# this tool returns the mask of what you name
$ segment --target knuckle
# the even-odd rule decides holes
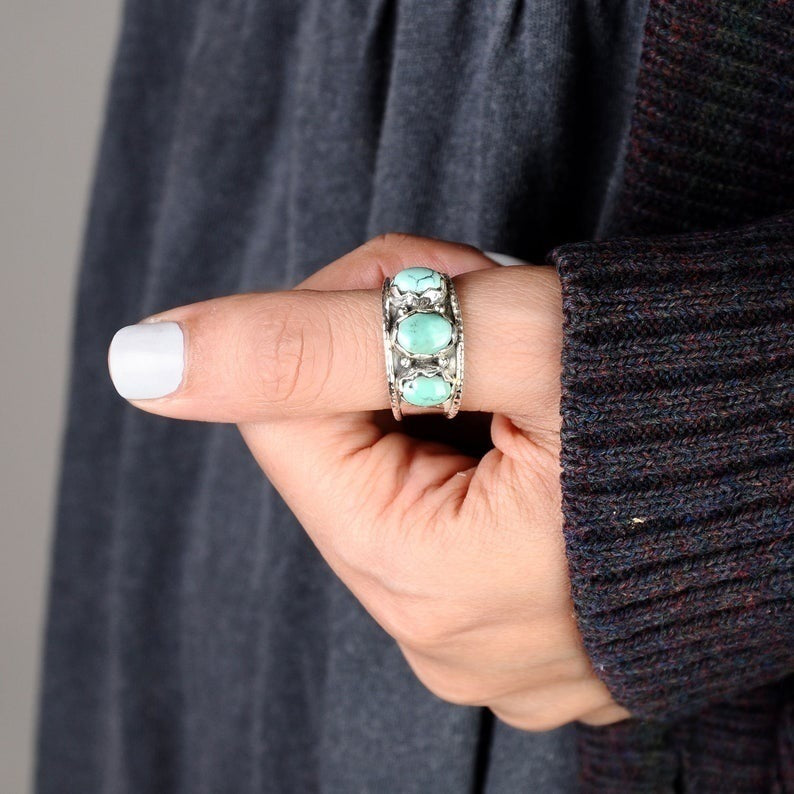
[[[471,245],[397,232],[388,232],[372,238],[363,244],[359,250],[365,257],[378,261],[380,271],[384,274],[396,273],[403,268],[421,264],[448,272],[450,263],[463,257],[473,261],[477,258],[483,259],[482,251]]]
[[[432,243],[426,239],[404,233],[388,232],[372,238],[363,244],[359,250],[368,258],[374,259],[378,262],[383,273],[394,273],[407,266],[411,262],[415,260],[420,251],[425,252],[432,249]]]
[[[447,702],[457,705],[477,707],[487,706],[491,699],[491,695],[488,687],[483,685],[453,676],[448,676],[438,681],[434,693],[439,698]]]
[[[611,705],[590,712],[578,718],[578,721],[593,726],[601,726],[613,723],[627,719],[631,717],[631,713],[623,707],[616,705]]]
[[[413,672],[426,689],[440,699],[456,705],[471,706],[486,706],[490,699],[489,688],[478,680],[473,679],[471,675],[449,670],[447,666],[420,658],[410,657],[406,654]]]
[[[449,625],[440,615],[434,614],[423,605],[412,603],[405,604],[406,597],[391,594],[386,600],[389,604],[386,610],[390,634],[402,645],[419,654],[434,654],[449,643],[452,632]]]
[[[383,552],[369,526],[357,522],[352,522],[343,533],[331,533],[328,542],[330,553],[348,569],[370,580],[377,582],[378,578],[377,573],[380,557]]]
[[[409,242],[415,239],[412,235],[395,232],[386,232],[373,237],[364,244],[364,248],[373,252],[388,253],[398,252]]]
[[[276,407],[285,411],[303,406],[311,402],[315,395],[313,372],[318,363],[317,339],[322,337],[317,328],[317,320],[309,313],[301,310],[300,301],[292,299],[284,300],[283,296],[277,301],[270,302],[252,319],[255,326],[252,333],[254,350],[255,371],[253,375],[257,397],[268,407]]]
[[[492,711],[498,719],[512,727],[520,730],[532,732],[544,732],[556,729],[569,722],[559,713],[554,713],[546,708],[538,709],[519,714],[491,706]]]

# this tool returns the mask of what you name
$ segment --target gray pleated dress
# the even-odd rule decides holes
[[[430,694],[415,678],[397,647],[336,578],[251,458],[234,427],[182,423],[137,412],[116,395],[106,372],[106,348],[116,328],[172,306],[233,292],[286,288],[379,232],[400,231],[458,240],[539,263],[556,243],[593,238],[606,220],[619,178],[645,16],[645,0],[128,0],[112,82],[81,271],[68,423],[55,545],[39,730],[37,786],[40,792],[181,792],[397,793],[460,792],[575,792],[576,758],[572,727],[539,734],[517,731],[493,720],[487,710],[451,705]]]

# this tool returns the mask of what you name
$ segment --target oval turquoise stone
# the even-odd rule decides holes
[[[438,405],[448,399],[451,393],[452,385],[439,375],[429,376],[419,375],[404,383],[402,396],[405,401],[415,406],[428,407]]]
[[[393,278],[392,282],[403,292],[409,291],[419,294],[429,289],[439,289],[441,286],[441,277],[438,272],[429,268],[421,267],[411,267],[398,272]]]
[[[407,352],[418,354],[433,354],[445,348],[450,344],[452,337],[452,325],[448,320],[439,314],[417,312],[406,317],[398,323],[396,339],[399,345]]]

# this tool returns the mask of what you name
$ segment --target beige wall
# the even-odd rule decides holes
[[[119,0],[0,0],[0,390],[0,673],[0,791],[12,794],[29,790],[40,644],[57,459],[63,414],[72,295],[79,244],[100,119],[102,101],[119,14]]]

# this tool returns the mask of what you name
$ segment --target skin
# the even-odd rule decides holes
[[[253,456],[299,520],[329,565],[381,626],[394,638],[417,677],[434,694],[451,703],[488,707],[508,725],[531,731],[548,730],[575,720],[602,725],[629,717],[595,675],[583,647],[573,611],[562,531],[560,475],[560,360],[562,332],[560,285],[553,267],[499,267],[473,247],[415,237],[388,235],[373,240],[311,276],[294,290],[231,296],[169,310],[146,321],[179,321],[186,338],[186,370],[179,390],[165,398],[133,402],[143,410],[173,418],[237,423]],[[451,422],[438,415],[420,427],[390,417],[380,323],[380,287],[385,276],[419,264],[454,275],[462,309],[466,339],[466,372],[461,410],[483,420],[489,449],[482,455],[471,453],[481,440],[462,414]]]

